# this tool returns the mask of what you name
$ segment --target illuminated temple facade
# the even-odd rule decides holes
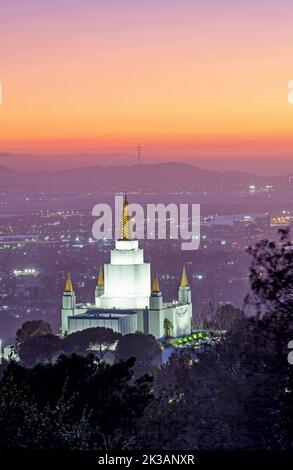
[[[61,322],[61,330],[63,335],[93,327],[103,327],[110,328],[124,335],[129,333],[140,332],[153,335],[157,339],[170,335],[175,337],[189,334],[191,330],[192,311],[191,292],[185,268],[183,266],[181,282],[178,291],[178,299],[164,302],[156,273],[151,284],[151,265],[144,261],[143,249],[139,248],[137,240],[132,238],[131,218],[128,214],[128,204],[126,196],[123,206],[122,226],[120,239],[115,241],[115,247],[110,254],[110,262],[104,265],[104,269],[100,268],[94,295],[94,302],[83,304],[77,303],[70,276],[68,275],[62,299]]]

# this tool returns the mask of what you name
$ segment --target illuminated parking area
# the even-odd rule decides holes
[[[223,331],[213,331],[201,330],[192,333],[189,335],[178,338],[173,339],[170,343],[175,348],[183,348],[188,347],[197,348],[205,344],[211,344],[219,341],[222,337],[225,332]]]

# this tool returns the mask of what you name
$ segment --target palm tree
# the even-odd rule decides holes
[[[164,335],[165,337],[169,337],[170,336],[170,332],[172,328],[173,330],[173,325],[171,321],[169,319],[165,318],[164,322],[163,326],[164,324]]]

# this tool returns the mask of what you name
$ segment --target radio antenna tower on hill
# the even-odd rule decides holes
[[[137,160],[138,164],[141,164],[142,154],[142,145],[139,143],[137,146]]]

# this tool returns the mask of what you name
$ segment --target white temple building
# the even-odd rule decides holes
[[[94,295],[95,300],[93,304],[81,304],[77,303],[70,276],[68,275],[62,300],[61,321],[61,330],[63,335],[93,327],[103,327],[110,328],[124,335],[129,333],[140,332],[153,335],[157,339],[170,335],[176,337],[190,334],[191,330],[192,314],[191,291],[188,282],[185,267],[183,268],[181,281],[178,292],[178,298],[169,302],[164,302],[159,286],[157,275],[155,274],[151,285],[151,265],[144,261],[143,249],[138,248],[138,240],[132,238],[131,218],[128,213],[128,202],[125,196],[123,207],[121,238],[115,242],[115,247],[110,254],[110,263],[106,263],[100,270]]]

